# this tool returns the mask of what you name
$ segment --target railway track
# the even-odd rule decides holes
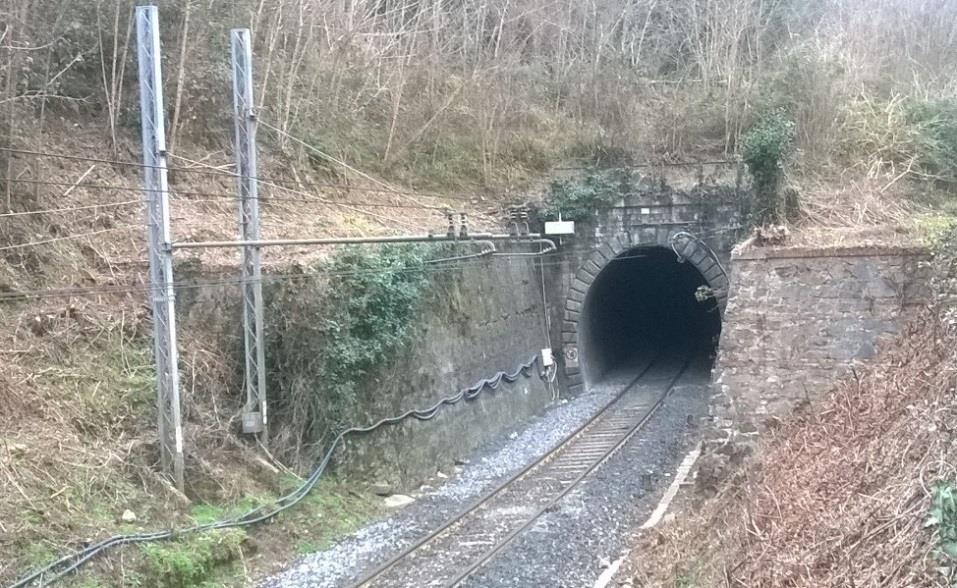
[[[626,382],[611,402],[549,452],[485,494],[443,525],[398,553],[352,584],[351,588],[451,587],[459,585],[480,569],[544,515],[557,507],[559,501],[575,489],[639,431],[665,401],[690,364],[690,356],[678,362],[653,360],[641,367],[637,376]],[[640,384],[643,393],[630,393]]]

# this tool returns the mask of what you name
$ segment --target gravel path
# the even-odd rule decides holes
[[[700,438],[699,424],[707,409],[708,374],[704,365],[690,371],[681,379],[672,396],[638,434],[583,485],[564,499],[557,510],[543,516],[535,526],[518,538],[505,551],[462,585],[468,588],[503,588],[541,586],[560,588],[591,587],[608,563],[618,558],[628,546],[630,534],[646,520],[669,484],[677,465]]]
[[[628,374],[624,374],[576,398],[551,407],[541,416],[532,419],[510,436],[490,443],[477,450],[459,474],[440,487],[427,491],[414,503],[389,517],[368,526],[341,541],[329,550],[308,555],[295,562],[286,570],[259,583],[260,588],[313,587],[332,588],[346,585],[364,572],[443,523],[486,490],[518,471],[554,446],[610,401]]]

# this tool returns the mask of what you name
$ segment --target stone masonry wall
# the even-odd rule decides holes
[[[577,363],[579,310],[592,280],[601,270],[608,259],[630,248],[655,246],[670,249],[673,234],[686,230],[704,240],[723,264],[727,265],[732,248],[743,232],[740,203],[749,197],[750,191],[742,185],[740,177],[729,177],[719,181],[712,179],[699,179],[687,185],[670,182],[661,177],[647,176],[636,184],[632,191],[612,206],[595,212],[594,217],[576,222],[575,236],[560,238],[561,253],[549,261],[546,273],[552,347],[560,364],[559,376],[562,389],[573,395],[584,391],[584,378]]]
[[[919,266],[926,253],[920,249],[841,248],[837,249],[753,249],[733,256],[731,287],[714,375],[715,394],[711,408],[718,427],[759,428],[771,417],[784,414],[801,402],[812,402],[825,392],[857,362],[872,357],[880,344],[896,334],[913,309],[927,300],[928,293],[924,273]]]

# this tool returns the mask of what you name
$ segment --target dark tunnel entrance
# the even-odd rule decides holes
[[[595,383],[614,370],[655,355],[690,355],[710,357],[715,350],[721,326],[721,316],[714,297],[699,302],[696,292],[699,287],[709,285],[701,273],[690,263],[679,263],[673,250],[662,247],[640,247],[623,252],[604,267],[587,292],[579,325],[581,362],[586,383]]]

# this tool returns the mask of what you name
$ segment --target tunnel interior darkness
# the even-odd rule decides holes
[[[628,250],[609,262],[601,271],[587,292],[579,324],[581,363],[586,382],[595,383],[617,368],[660,354],[682,355],[688,353],[709,357],[716,347],[721,325],[720,313],[713,297],[701,302],[695,296],[696,289],[708,283],[691,263],[679,263],[673,250],[662,247],[648,247]]]

